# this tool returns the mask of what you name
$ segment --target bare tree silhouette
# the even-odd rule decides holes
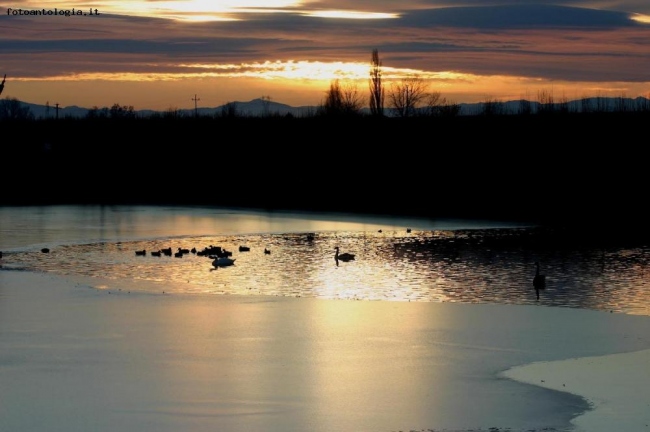
[[[363,104],[359,91],[355,84],[351,83],[341,83],[337,78],[330,83],[330,87],[326,94],[326,98],[321,107],[321,113],[331,116],[351,116],[359,114]]]
[[[34,115],[33,115],[29,106],[24,105],[16,98],[11,97],[7,97],[6,99],[0,101],[0,120],[34,120]]]
[[[372,52],[370,75],[370,110],[372,115],[379,116],[384,116],[384,91],[382,83],[382,63],[379,57],[378,49],[374,49]]]
[[[391,90],[389,93],[390,104],[396,114],[400,117],[411,117],[416,115],[416,110],[428,96],[426,82],[421,78],[417,76],[413,76],[391,85]]]
[[[420,110],[420,114],[426,116],[435,117],[448,116],[446,117],[456,116],[460,111],[460,106],[454,102],[447,100],[447,98],[443,97],[441,93],[437,91],[432,91],[434,92],[427,93],[424,98],[424,103]]]

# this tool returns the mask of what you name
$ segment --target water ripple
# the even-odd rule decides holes
[[[532,282],[535,261],[539,261],[547,278],[547,287],[541,294],[539,304],[650,315],[648,288],[648,245],[619,247],[563,241],[535,228],[500,229],[448,231],[334,232],[315,233],[312,240],[307,233],[173,237],[127,242],[62,245],[47,253],[29,251],[5,253],[3,269],[23,269],[97,280],[92,287],[117,290],[121,287],[148,292],[287,296],[355,300],[537,304]],[[174,252],[181,248],[202,250],[209,246],[219,246],[233,252],[236,265],[217,269],[212,266],[210,258],[191,253],[180,258],[151,256],[150,252],[170,247]],[[335,263],[334,247],[357,255],[355,261]],[[147,250],[147,256],[136,256],[135,250]],[[239,245],[251,247],[249,252],[239,252]]]

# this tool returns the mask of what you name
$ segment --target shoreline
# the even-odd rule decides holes
[[[650,349],[645,350],[594,357],[574,358],[550,362],[538,362],[513,368],[504,372],[503,376],[518,381],[554,390],[571,393],[583,397],[591,403],[593,408],[572,421],[576,428],[574,432],[585,432],[638,431],[647,430],[650,426],[650,354]]]

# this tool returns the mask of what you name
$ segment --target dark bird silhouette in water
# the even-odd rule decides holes
[[[355,259],[355,254],[345,253],[340,254],[339,251],[339,246],[335,247],[335,260],[338,261],[343,261],[345,262],[350,261]]]
[[[536,267],[536,271],[535,275],[533,279],[533,285],[536,291],[537,300],[538,298],[539,300],[539,290],[544,289],[545,289],[546,285],[546,275],[542,274],[540,274],[540,266],[539,262],[535,262]]]
[[[0,95],[1,95],[5,85],[6,78],[6,74],[5,74],[3,79],[1,83],[0,84]]]

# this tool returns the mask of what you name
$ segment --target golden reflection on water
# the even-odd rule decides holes
[[[558,247],[532,228],[445,231],[389,230],[317,232],[310,238],[309,233],[197,236],[59,246],[47,254],[36,252],[16,252],[5,256],[5,268],[24,268],[95,280],[91,286],[114,291],[137,290],[151,293],[286,296],[346,300],[527,303],[537,303],[532,286],[535,261],[540,261],[547,276],[547,288],[541,295],[539,304],[620,311],[636,314],[650,315],[647,275],[648,263],[648,247],[613,248],[575,245]],[[219,246],[232,252],[235,265],[214,269],[211,258],[192,253],[180,257],[154,257],[150,253],[164,248],[201,250],[210,246]],[[353,261],[335,263],[334,254],[336,246],[357,256]],[[135,256],[135,250],[147,250],[147,256]],[[251,251],[239,252],[239,246],[249,246]]]

